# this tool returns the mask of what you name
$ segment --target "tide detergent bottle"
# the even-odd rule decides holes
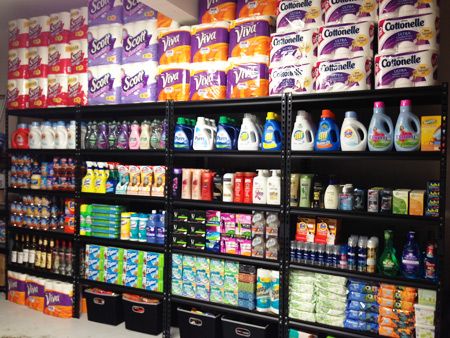
[[[280,120],[279,116],[273,112],[268,112],[267,114],[266,121],[264,127],[262,139],[262,151],[277,151],[281,150],[282,145],[282,141]]]
[[[336,123],[335,118],[335,114],[331,110],[322,110],[322,114],[316,136],[315,145],[315,151],[338,151],[340,148],[339,132],[339,128]]]
[[[183,117],[178,117],[176,127],[175,125],[174,146],[175,150],[192,150],[193,138],[193,129],[191,126],[191,121],[187,120]]]
[[[297,112],[296,120],[293,129],[291,139],[291,151],[313,151],[314,148],[316,129],[312,121],[309,113],[303,110]]]
[[[420,146],[421,134],[421,129],[419,118],[411,112],[411,100],[402,100],[400,106],[400,113],[396,124],[394,136],[395,142],[395,149],[398,151],[415,151],[419,150]]]
[[[342,125],[340,137],[340,140],[342,151],[365,151],[367,146],[367,141],[368,137],[366,128],[362,123],[357,120],[357,113],[353,111],[349,111],[345,113],[345,118]]]
[[[235,120],[224,116],[220,116],[216,138],[216,150],[237,150],[237,144],[239,133],[239,128],[237,128],[235,124]]]
[[[369,126],[368,139],[368,145],[370,151],[391,151],[393,146],[393,142],[394,130],[392,121],[390,117],[384,113],[384,103],[379,101],[374,103],[374,110],[372,118]]]
[[[260,143],[261,139],[260,129],[257,125],[256,119],[250,114],[244,114],[244,116],[240,130],[238,141],[238,151],[255,151],[259,150]]]
[[[212,150],[214,147],[215,136],[213,128],[209,119],[205,119],[204,117],[198,117],[197,122],[195,126],[194,132],[193,149],[196,150]]]

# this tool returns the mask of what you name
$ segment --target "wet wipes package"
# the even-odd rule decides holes
[[[191,62],[227,61],[228,57],[229,31],[229,22],[217,22],[219,23],[204,24],[192,26],[191,31]]]
[[[245,58],[231,59],[227,75],[227,98],[245,98],[267,96],[269,92],[269,69],[267,65],[268,57],[254,57],[250,59]]]
[[[92,259],[103,259],[104,257],[105,247],[93,244],[87,244],[85,249],[87,258]]]
[[[140,62],[149,61],[158,61],[157,52],[157,36],[156,29],[157,23],[155,18],[151,20],[139,21],[126,24],[123,26],[122,41],[122,63]]]
[[[122,24],[110,24],[101,26],[89,27],[88,34],[88,44],[89,66],[96,66],[114,64],[120,64],[122,60]]]
[[[308,30],[301,30],[285,33],[278,33],[272,34],[271,38],[270,61],[271,67],[277,65],[277,66],[292,65],[310,63],[314,63],[316,60],[319,37],[318,30],[314,29],[310,29]]]
[[[190,69],[190,100],[201,100],[226,99],[226,89],[227,71],[228,63],[224,61],[217,61],[219,62],[214,62],[192,63]]]
[[[147,5],[141,0],[122,0],[123,4],[123,22],[126,23],[144,20],[156,19],[158,12],[153,9]]]
[[[231,20],[235,19],[236,11],[236,0],[199,0],[199,20],[202,23],[209,23],[214,22]]]
[[[157,95],[156,90],[157,62],[151,62],[128,63],[121,66],[122,70],[121,79],[121,103],[155,102]]]
[[[439,19],[433,12],[421,15],[387,19],[383,19],[379,21],[378,36],[378,47],[379,53],[384,55],[407,52],[412,52],[430,49],[439,49]]]
[[[124,255],[125,249],[112,247],[106,247],[105,250],[105,259],[111,261],[120,261],[124,259]]]
[[[158,95],[158,101],[174,100],[177,101],[188,101],[190,93],[190,65],[186,63],[180,63],[182,64],[162,65],[158,67],[157,89]]]
[[[376,22],[378,19],[378,0],[322,0],[322,10],[323,12],[324,24],[352,23],[366,21]]]
[[[122,23],[123,17],[123,5],[122,0],[88,0],[88,21],[89,27],[107,24],[116,23]]]
[[[319,27],[323,24],[322,17],[321,0],[288,0],[286,1],[278,1],[277,30],[277,32],[284,32],[296,29],[303,29]]]
[[[160,65],[166,65],[174,63],[189,63],[191,59],[191,36],[190,27],[185,26],[175,29],[163,29],[159,30],[158,39],[158,59]]]
[[[104,65],[105,66],[89,67],[88,72],[88,105],[117,104],[121,102],[121,88],[120,67]]]
[[[290,92],[296,94],[311,93],[313,89],[313,83],[312,72],[313,68],[312,64],[308,63],[303,65],[285,66],[270,68],[269,93],[271,96],[284,94]]]
[[[379,0],[379,14],[381,19],[390,18],[396,18],[405,16],[425,14],[426,13],[433,13],[438,15],[439,11],[439,0],[385,0]]]
[[[438,53],[434,50],[428,50],[424,51],[388,55],[377,55],[375,58],[375,85],[377,89],[386,88],[416,87],[423,86],[431,86],[437,84]]]

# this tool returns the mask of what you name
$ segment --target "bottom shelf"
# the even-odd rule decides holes
[[[343,338],[378,338],[383,336],[373,333],[358,331],[337,327],[316,323],[314,323],[298,320],[289,319],[288,323],[288,327],[313,334],[317,334],[318,333],[322,334],[331,335]]]
[[[81,279],[80,284],[91,287],[94,287],[104,289],[108,291],[119,293],[130,293],[139,295],[145,297],[150,297],[159,299],[163,299],[163,293],[159,292],[150,291],[138,288],[128,287],[120,285],[113,284],[85,279]]]
[[[8,263],[8,271],[19,272],[17,273],[22,273],[38,277],[56,280],[59,281],[69,283],[73,283],[74,279],[74,277],[57,274],[49,271],[43,270],[38,270],[30,268],[25,267],[20,265]]]

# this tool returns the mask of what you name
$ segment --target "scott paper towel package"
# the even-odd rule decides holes
[[[76,74],[72,74],[68,75],[68,97],[67,106],[74,106],[79,105],[83,106],[87,105],[88,87],[88,77],[87,73],[80,73]]]
[[[8,79],[24,79],[28,77],[28,56],[27,58],[28,49],[24,48],[17,49],[10,49],[8,52]]]
[[[373,57],[373,47],[374,33],[375,27],[373,22],[361,22],[360,23],[350,24],[342,24],[320,27],[320,34],[318,52],[319,59],[324,60],[344,58],[355,56],[362,56]]]
[[[288,0],[284,1],[278,1],[277,32],[283,32],[301,29],[306,29],[320,27],[323,23],[321,5],[321,0]]]
[[[140,0],[123,0],[123,22],[126,23],[138,21],[156,19],[158,12],[153,9],[145,4]]]
[[[290,92],[296,94],[311,93],[313,90],[313,81],[312,72],[313,68],[312,64],[305,64],[303,65],[292,65],[270,68],[269,95],[273,96],[276,95],[281,95]]]
[[[45,286],[44,286],[46,281],[44,279],[32,276],[27,276],[26,281],[26,305],[32,309],[43,312],[44,310]]]
[[[50,27],[49,40],[49,44],[53,44],[68,43],[70,40],[70,12],[61,12],[57,13],[50,14]]]
[[[152,19],[150,20],[140,21],[128,23],[123,26],[123,33],[122,35],[123,39],[122,44],[123,48],[122,55],[122,63],[153,61],[157,61],[157,38],[156,25],[157,27],[156,19]]]
[[[28,19],[18,19],[9,21],[8,26],[8,49],[19,48],[24,48],[28,47],[29,29],[29,23]]]
[[[88,7],[82,7],[80,8],[75,8],[70,11],[70,40],[87,39],[88,23]]]
[[[67,283],[52,281],[45,281],[45,295],[44,312],[45,314],[61,318],[71,318],[73,310],[73,287],[71,284]]]
[[[121,24],[123,21],[123,7],[122,0],[88,0],[88,27],[94,26],[117,23]]]
[[[270,62],[271,65],[290,65],[312,63],[316,61],[317,54],[318,40],[319,35],[317,29],[311,29],[307,30],[301,30],[285,33],[276,33],[271,35]]]
[[[27,87],[27,79],[11,79],[13,80],[8,80],[7,85],[7,92],[6,96],[7,106],[8,109],[24,109],[28,108],[29,100],[28,92]]]
[[[213,62],[195,63],[191,64],[190,73],[190,100],[203,100],[226,99],[226,90],[227,72],[228,62],[222,61]]]
[[[27,52],[28,66],[28,78],[46,77],[48,73],[48,47],[30,47]]]
[[[199,21],[202,23],[208,23],[221,21],[234,20],[236,13],[236,0],[199,0]]]
[[[256,16],[261,15],[265,15],[276,16],[277,12],[277,0],[237,0],[237,17],[240,18]]]
[[[29,47],[33,47],[48,46],[49,42],[50,20],[49,16],[39,16],[37,17],[33,17],[29,19]]]
[[[234,58],[230,59],[230,63],[227,75],[227,98],[244,98],[268,96],[269,90],[269,78],[268,57],[260,56],[249,58]]]
[[[313,70],[314,88],[317,92],[337,92],[355,90],[366,90],[371,89],[371,68],[372,64],[371,59],[362,56],[358,57],[348,58],[325,61],[318,61],[315,65]]]
[[[177,101],[188,101],[190,92],[190,65],[186,63],[179,63],[181,64],[161,65],[158,68],[158,77],[157,81],[158,101],[174,100]]]
[[[70,44],[66,43],[59,44],[54,44],[49,46],[48,53],[48,74],[66,74],[70,72],[71,66],[71,59]]]
[[[71,69],[71,73],[86,73],[88,66],[88,43],[87,39],[81,39],[77,40],[72,40],[70,43],[70,51]]]
[[[158,57],[160,65],[165,65],[173,63],[189,63],[191,59],[191,38],[190,27],[186,26],[181,27],[176,29],[161,29],[158,34]]]
[[[379,14],[381,19],[390,18],[396,18],[405,16],[425,14],[426,13],[433,13],[438,15],[439,11],[439,0],[410,0],[406,1],[402,0],[378,0],[379,4]]]
[[[324,21],[324,25],[344,23],[353,23],[365,21],[369,21],[376,22],[378,19],[378,0],[322,0],[322,8]]]
[[[122,57],[122,24],[109,24],[99,26],[89,27],[88,34],[88,51],[89,59],[88,57],[89,66],[95,66],[115,64],[120,64]]]
[[[219,23],[204,24],[192,26],[191,31],[191,62],[228,61],[229,34],[229,22],[217,22]]]
[[[48,82],[47,78],[34,78],[29,80],[28,78],[27,83],[29,102],[29,108],[47,108],[47,100]]]
[[[48,74],[48,79],[47,102],[48,107],[62,107],[67,106],[68,100],[67,102],[68,88],[68,74]]]
[[[121,89],[120,78],[121,72],[120,67],[116,65],[108,65],[104,66],[89,67],[88,72],[88,104],[91,105],[118,104],[122,101],[120,99]]]
[[[155,102],[157,97],[157,86],[156,81],[158,65],[157,62],[149,61],[151,62],[139,63],[131,63],[122,65],[121,92],[121,103]]]
[[[406,52],[411,52],[430,49],[439,50],[439,19],[434,13],[428,13],[415,16],[404,17],[388,19],[383,19],[379,21],[378,36],[378,44],[379,54],[385,55]]]
[[[437,79],[438,55],[436,50],[428,50],[426,51],[412,52],[390,55],[377,55],[375,58],[375,85],[376,89],[389,88],[412,87],[437,85]]]

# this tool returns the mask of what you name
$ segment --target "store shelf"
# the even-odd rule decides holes
[[[116,119],[118,118],[123,119],[128,116],[135,118],[140,117],[148,119],[151,118],[162,117],[166,112],[167,102],[155,102],[151,103],[129,104],[108,105],[90,106],[80,107],[80,117],[83,119],[95,120],[102,119]]]
[[[94,158],[100,157],[105,158],[107,157],[115,160],[124,158],[129,159],[140,158],[147,158],[156,157],[158,158],[163,157],[167,154],[165,150],[81,150],[80,155],[84,158],[90,158],[90,157]]]
[[[308,332],[317,334],[318,333],[326,335],[331,335],[340,337],[345,338],[378,338],[382,337],[377,334],[367,332],[357,331],[316,323],[313,323],[304,321],[289,319],[288,323],[288,327]]]
[[[281,159],[281,152],[254,151],[236,151],[238,150],[230,151],[178,151],[174,150],[173,154],[175,158],[180,157],[184,158],[188,157],[215,158],[228,158],[251,159],[258,159],[262,158],[267,159]]]
[[[78,107],[62,107],[60,108],[47,108],[27,109],[7,110],[7,114],[10,116],[25,117],[30,117],[42,119],[56,119],[60,120],[75,119]]]
[[[61,157],[59,156],[70,157],[75,157],[76,155],[76,150],[74,149],[10,149],[9,148],[8,153],[12,155],[25,155],[25,154],[37,156],[54,156]]]
[[[239,262],[244,264],[255,265],[259,267],[263,267],[271,269],[278,269],[280,264],[278,261],[270,260],[259,258],[228,254],[218,253],[212,253],[204,251],[192,249],[180,248],[173,247],[172,253],[197,256],[206,257],[214,259],[221,259]]]
[[[256,211],[279,212],[280,210],[280,206],[268,205],[243,204],[231,203],[216,201],[208,201],[186,200],[174,200],[173,203],[175,207],[184,208],[207,208],[215,210],[219,210],[226,209],[230,210],[247,211]]]
[[[75,239],[73,234],[65,233],[60,231],[42,230],[36,229],[22,228],[18,227],[8,226],[7,230],[12,233],[19,234],[23,234],[33,236],[40,236],[44,237],[51,238],[66,240],[71,240]]]
[[[250,310],[233,306],[222,304],[217,304],[205,301],[172,295],[171,297],[171,301],[176,303],[195,308],[202,308],[209,311],[215,311],[219,313],[224,313],[233,314],[239,316],[261,320],[274,322],[278,322],[278,315],[258,312],[255,310]]]
[[[367,152],[369,151],[361,152],[323,152],[291,151],[291,159],[321,159],[328,160],[332,159],[337,160],[358,160],[362,159],[379,160],[394,160],[401,161],[405,160],[412,161],[440,161],[441,157],[441,152],[413,152],[415,153],[407,152]]]
[[[35,276],[38,277],[51,279],[69,283],[73,283],[74,277],[72,276],[67,276],[58,274],[44,270],[39,270],[25,267],[20,265],[9,263],[8,264],[8,270]]]
[[[391,277],[378,274],[371,274],[366,272],[362,272],[352,271],[329,267],[322,267],[296,263],[290,263],[289,268],[294,269],[311,272],[317,273],[330,274],[336,276],[340,276],[345,277],[351,279],[359,279],[373,282],[393,284],[397,285],[406,286],[425,289],[436,290],[439,288],[439,285],[433,282],[421,279],[422,280],[414,280],[405,278],[400,276],[396,277]]]
[[[48,196],[52,196],[64,198],[75,198],[75,191],[67,191],[47,190],[29,189],[13,188],[8,188],[8,193],[10,194],[15,193],[13,194],[28,195]]]
[[[127,249],[137,249],[146,251],[159,252],[164,252],[164,246],[156,244],[140,242],[127,240],[114,239],[94,237],[90,236],[80,236],[80,242],[86,244],[93,244],[119,247]]]
[[[163,294],[160,292],[149,291],[147,290],[119,285],[102,282],[94,281],[82,278],[80,281],[80,283],[86,286],[91,287],[99,288],[113,292],[120,293],[129,293],[139,295],[146,297],[150,297],[159,299],[163,299]]]
[[[166,200],[162,197],[141,196],[135,195],[126,195],[106,194],[84,193],[80,194],[81,199],[86,200],[105,203],[112,203],[116,204],[125,203],[144,203],[153,204],[164,205]]]

